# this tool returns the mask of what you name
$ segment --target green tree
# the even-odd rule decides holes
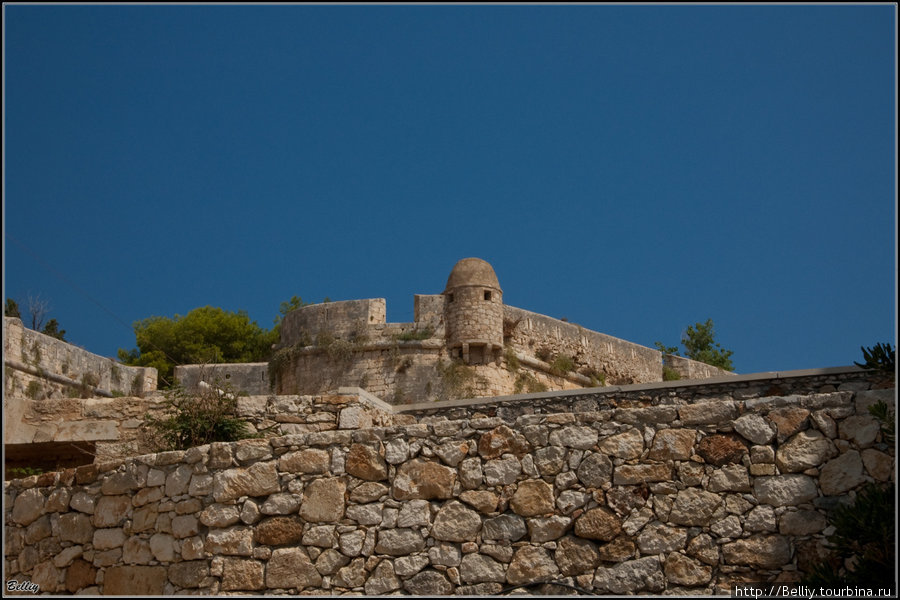
[[[719,344],[715,342],[714,324],[710,318],[704,323],[697,322],[694,326],[689,326],[682,336],[681,342],[685,349],[685,357],[727,370],[732,371],[734,367],[730,358],[734,352],[727,350],[723,350]],[[680,356],[678,346],[666,346],[657,340],[654,344],[657,349],[664,354]]]
[[[59,329],[59,324],[55,318],[49,320],[44,326],[42,333],[63,341],[65,341],[65,335],[66,331]]]
[[[302,301],[301,297],[294,295],[289,301],[281,302],[279,309],[279,314],[274,320],[274,326],[273,331],[275,334],[274,344],[280,339],[280,330],[284,317],[290,312],[294,310],[312,304]]]
[[[20,310],[16,301],[10,298],[7,298],[5,308],[5,316],[12,317],[21,318]]]
[[[654,345],[661,353],[673,355],[680,356],[679,352],[679,348],[676,346],[665,346],[661,341],[655,341]]]
[[[273,341],[273,332],[259,327],[255,321],[251,321],[245,311],[233,312],[210,306],[195,309],[183,316],[177,315],[173,318],[154,316],[134,323],[137,348],[130,351],[119,349],[118,358],[127,365],[154,367],[158,370],[160,382],[165,386],[172,385],[175,365],[186,364],[233,362],[261,362],[268,359]]]
[[[714,325],[712,319],[708,319],[705,323],[698,323],[688,327],[680,342],[685,348],[687,357],[698,361],[730,371],[734,368],[730,358],[734,352],[723,349],[715,340]]]

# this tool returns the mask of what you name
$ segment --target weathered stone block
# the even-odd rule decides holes
[[[167,578],[166,568],[153,566],[115,566],[106,568],[102,590],[104,595],[132,596],[137,595],[149,595],[160,596],[164,594],[164,589]]]
[[[860,454],[855,450],[850,450],[825,464],[820,473],[819,485],[824,495],[831,496],[844,493],[863,483],[865,479],[863,475],[863,464]]]
[[[809,501],[818,496],[818,491],[814,480],[806,475],[796,474],[767,477],[756,477],[753,484],[754,494],[759,501],[776,507],[801,504]]]
[[[527,480],[519,483],[515,492],[510,501],[509,507],[517,514],[526,517],[539,516],[554,513],[553,487],[542,480]]]
[[[791,551],[789,539],[778,535],[767,536],[763,535],[755,535],[748,538],[725,544],[721,547],[726,564],[747,566],[770,569],[779,568],[789,563],[791,559]]]
[[[610,510],[604,507],[600,507],[586,511],[575,522],[574,532],[579,537],[604,541],[610,541],[621,533],[622,520]]]
[[[305,488],[303,494],[303,500],[300,506],[300,517],[309,522],[336,522],[343,517],[345,506],[345,492],[346,486],[342,480],[334,478],[312,480]]]
[[[665,575],[669,582],[679,585],[688,586],[699,586],[707,584],[712,579],[712,568],[703,564],[680,553],[674,552],[667,556],[665,563],[664,570]]]
[[[613,480],[614,485],[631,485],[651,482],[668,481],[672,479],[672,471],[671,467],[665,464],[640,464],[630,465],[626,464],[618,466],[614,469]]]
[[[743,455],[747,453],[747,447],[740,437],[732,434],[715,434],[703,438],[697,445],[697,452],[706,462],[717,466],[721,466],[728,463],[733,463],[740,462]]]
[[[719,495],[695,488],[688,488],[678,492],[675,497],[669,517],[671,524],[694,526],[708,526],[716,518],[724,515],[723,500]]]
[[[632,593],[643,590],[648,590],[653,592],[662,591],[665,587],[665,578],[658,557],[653,556],[625,562],[609,568],[599,567],[594,575],[593,584],[599,591],[621,594]]]
[[[302,589],[308,587],[318,587],[323,580],[306,553],[302,548],[280,548],[273,551],[271,557],[267,562],[265,580],[266,586],[270,588]]]
[[[425,548],[425,541],[421,534],[416,529],[391,529],[379,531],[375,548],[376,552],[393,556],[402,556],[421,551]]]
[[[778,448],[775,461],[782,473],[790,473],[801,472],[818,466],[837,454],[837,450],[832,442],[821,433],[814,430],[807,430],[796,433],[789,441]]]
[[[235,500],[242,496],[265,496],[280,491],[279,481],[274,461],[256,463],[245,469],[241,468],[229,469],[218,473],[214,476],[213,493],[216,502],[225,503]]]
[[[398,469],[392,488],[392,496],[398,500],[423,499],[447,499],[451,497],[454,484],[456,480],[456,471],[435,462],[419,459],[415,459],[401,465]]]
[[[693,429],[662,429],[656,432],[647,457],[652,460],[688,460],[693,453],[693,446],[697,435],[697,431]]]
[[[368,445],[358,444],[352,444],[347,456],[345,468],[348,474],[367,481],[378,481],[387,479],[387,464],[385,461],[383,448],[376,449]]]
[[[252,591],[264,589],[264,564],[256,560],[234,558],[226,557],[223,562],[222,578],[220,590],[225,591]]]
[[[558,577],[559,569],[546,549],[534,546],[524,546],[516,552],[506,572],[507,581],[512,585],[526,584],[552,580]]]

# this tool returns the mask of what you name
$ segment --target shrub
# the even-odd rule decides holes
[[[895,584],[894,575],[895,543],[895,523],[894,486],[869,483],[859,492],[853,505],[838,506],[828,515],[828,521],[836,530],[827,537],[832,554],[829,559],[813,568],[804,580],[805,584],[834,588],[852,586],[892,588]]]
[[[885,442],[893,445],[895,441],[895,414],[889,410],[888,404],[881,400],[868,407],[868,412],[880,422],[880,428]]]
[[[506,363],[506,369],[513,373],[517,372],[520,366],[520,362],[518,358],[514,349],[510,346],[506,346],[504,350],[504,356]]]
[[[680,380],[681,376],[679,372],[673,368],[667,366],[663,366],[663,381],[671,381]]]
[[[563,376],[573,370],[575,366],[574,360],[569,355],[561,354],[553,358],[552,362],[550,362],[550,373],[557,376]]]
[[[42,392],[42,385],[37,381],[32,380],[28,384],[25,393],[27,397],[35,401]]]
[[[26,467],[11,467],[5,468],[5,480],[25,478],[30,476],[43,474],[44,470],[38,467],[24,466]]]
[[[854,364],[862,368],[870,370],[876,370],[880,372],[894,374],[895,370],[895,348],[889,344],[883,343],[879,343],[870,348],[864,347],[860,348],[863,354],[865,363],[854,362]]]
[[[254,436],[248,423],[236,416],[236,395],[228,383],[223,389],[213,386],[189,393],[180,383],[165,394],[163,416],[159,417],[148,415],[144,421],[145,430],[149,435],[152,443],[162,450],[181,450],[214,442],[229,442]]]
[[[441,378],[441,399],[453,399],[465,397],[474,397],[476,394],[475,383],[480,381],[474,369],[459,360],[452,360],[448,362],[439,361],[437,368]]]
[[[514,393],[522,393],[523,391],[527,393],[534,393],[546,391],[547,389],[546,385],[537,380],[533,374],[526,372],[518,374],[514,384]]]
[[[95,388],[99,383],[100,378],[97,374],[91,373],[82,373],[79,389],[80,395],[82,399],[90,398],[94,393]]]
[[[431,338],[434,333],[432,328],[428,327],[421,330],[417,329],[399,334],[394,338],[398,341],[406,341],[423,340]]]
[[[535,352],[535,356],[540,360],[545,362],[549,362],[553,356],[553,352],[549,347],[545,346],[540,346]]]

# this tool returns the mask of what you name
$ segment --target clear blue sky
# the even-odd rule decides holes
[[[268,329],[281,302],[296,294],[310,301],[385,297],[390,322],[412,321],[414,293],[440,293],[456,260],[475,255],[494,265],[507,303],[644,345],[676,344],[687,325],[711,318],[739,373],[848,365],[861,358],[859,346],[896,341],[896,7],[887,4],[863,6],[286,6],[4,6],[4,295],[22,302],[39,293],[72,342],[107,357],[136,345],[130,323],[152,315],[173,316],[207,304],[246,312]]]

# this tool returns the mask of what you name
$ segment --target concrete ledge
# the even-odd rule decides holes
[[[539,400],[591,395],[607,395],[626,392],[653,391],[725,384],[729,385],[743,383],[850,373],[862,373],[867,370],[855,366],[810,369],[725,376],[706,379],[669,381],[618,386],[609,386],[500,396],[462,399],[394,406],[392,412],[403,413],[434,409],[460,407],[487,404],[499,404],[527,400]]]
[[[393,406],[365,390],[358,387],[342,387],[338,389],[338,395],[346,395],[357,396],[361,402],[368,404],[385,412],[392,413],[395,411]]]

